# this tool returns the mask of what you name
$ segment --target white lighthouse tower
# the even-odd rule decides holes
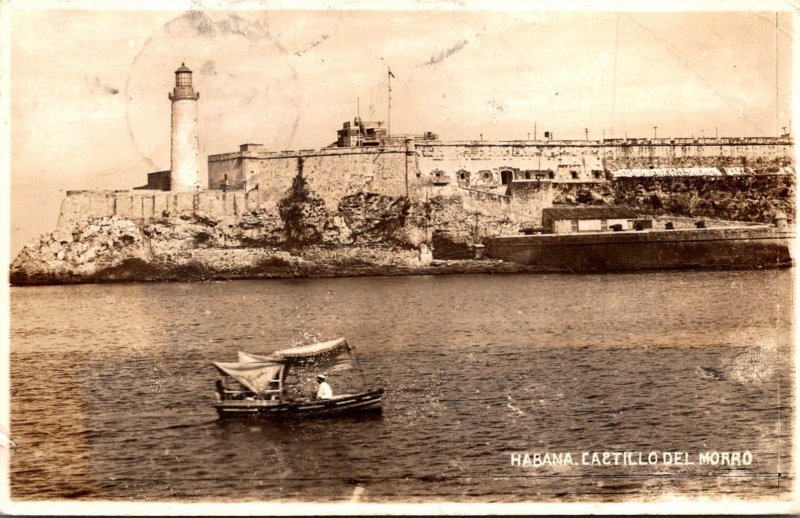
[[[198,189],[200,184],[199,165],[199,148],[197,102],[200,92],[195,92],[192,85],[192,71],[183,64],[175,72],[175,86],[173,92],[168,95],[172,103],[171,134],[171,156],[170,191],[194,191]]]

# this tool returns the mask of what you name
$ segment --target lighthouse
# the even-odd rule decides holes
[[[182,63],[180,68],[175,71],[175,86],[169,97],[172,103],[171,128],[171,158],[170,191],[194,191],[198,189],[200,184],[199,165],[199,148],[197,102],[200,93],[194,91],[192,84],[192,71]]]

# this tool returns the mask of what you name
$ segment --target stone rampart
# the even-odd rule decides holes
[[[163,192],[163,191],[69,191],[60,209],[59,228],[74,226],[75,223],[110,216],[145,222],[178,213],[202,213],[218,219],[240,218],[246,211],[264,211],[278,217],[280,203],[300,186],[320,200],[327,212],[335,212],[343,199],[368,192],[388,197],[408,197],[412,202],[422,202],[438,196],[458,196],[465,200],[464,207],[493,217],[503,217],[505,213],[517,220],[538,220],[542,208],[566,196],[568,203],[605,203],[613,194],[629,203],[640,193],[628,188],[620,190],[615,182],[609,182],[607,172],[616,168],[638,167],[747,167],[753,178],[792,163],[792,142],[788,139],[660,139],[627,141],[500,141],[500,142],[434,142],[410,146],[388,146],[387,148],[344,149],[336,148],[309,151],[264,152],[259,145],[244,145],[242,151],[209,157],[209,191]],[[661,180],[651,180],[659,197],[667,189]],[[699,179],[698,189],[711,190],[726,182],[709,184]],[[718,202],[712,212],[725,215]],[[636,199],[636,207],[645,208],[642,199]],[[670,207],[683,199],[670,200]],[[649,184],[636,179],[636,185]],[[620,188],[631,182],[619,182]],[[788,188],[793,189],[793,177]]]
[[[166,218],[171,215],[185,213],[211,216],[216,219],[238,219],[248,210],[275,209],[275,201],[270,191],[233,192],[212,191],[207,190],[194,192],[132,191],[69,191],[62,203],[57,229],[71,228],[91,220],[107,217],[115,217],[127,219],[140,223],[145,223]]]
[[[251,191],[255,190],[270,191],[269,198],[283,197],[297,176],[303,176],[306,184],[329,205],[337,203],[340,198],[358,192],[373,192],[391,196],[406,196],[411,188],[409,184],[415,180],[416,172],[413,168],[413,160],[409,160],[412,169],[407,171],[407,153],[403,145],[376,149],[325,149],[313,151],[300,151],[273,153],[269,152],[241,152],[209,156],[209,189],[222,189],[226,184],[228,189]]]
[[[720,139],[642,139],[586,141],[498,141],[434,142],[417,145],[420,177],[445,178],[463,187],[472,188],[493,187],[511,180],[550,179],[559,182],[605,181],[607,171],[644,167],[749,167],[756,173],[770,173],[793,163],[793,142],[787,138],[724,138]]]

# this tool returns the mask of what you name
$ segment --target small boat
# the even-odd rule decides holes
[[[222,377],[216,381],[215,407],[220,417],[242,415],[267,415],[275,417],[321,416],[380,410],[383,387],[336,395],[323,399],[300,395],[304,379],[311,379],[327,369],[335,386],[349,378],[349,387],[354,381],[347,371],[358,370],[361,386],[367,385],[363,372],[355,356],[353,348],[343,337],[336,340],[280,350],[264,356],[238,351],[238,362],[232,363],[213,362]]]

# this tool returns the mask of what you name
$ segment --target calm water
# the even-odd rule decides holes
[[[11,435],[19,447],[12,457],[12,496],[18,499],[291,500],[431,501],[616,500],[634,495],[678,492],[699,497],[727,494],[788,498],[791,463],[791,360],[792,270],[759,272],[681,272],[592,276],[448,276],[227,282],[199,284],[88,285],[11,289]],[[387,388],[383,414],[369,419],[340,418],[279,423],[256,419],[220,422],[211,404],[215,374],[211,361],[234,361],[238,349],[260,354],[290,345],[347,335],[374,382]],[[511,453],[570,452],[579,463],[581,451],[652,451],[750,451],[754,459],[749,466],[511,466]]]

